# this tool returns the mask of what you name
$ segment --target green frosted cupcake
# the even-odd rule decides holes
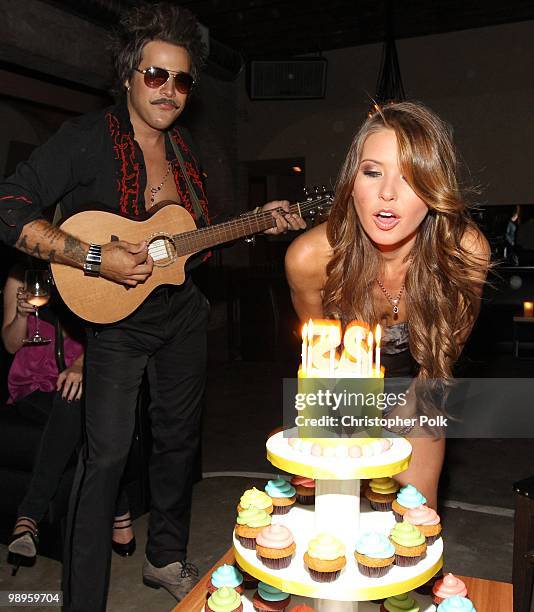
[[[405,521],[401,523],[397,523],[390,533],[390,539],[395,548],[395,564],[402,567],[409,567],[415,565],[425,556],[427,546],[425,537],[416,527]]]
[[[387,598],[382,604],[380,608],[380,612],[420,612],[420,608],[416,600],[412,598],[409,594],[401,594]]]

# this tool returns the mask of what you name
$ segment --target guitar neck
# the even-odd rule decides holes
[[[261,232],[276,226],[275,222],[270,211],[255,213],[249,213],[227,222],[179,234],[173,236],[178,257],[211,248],[218,245]],[[303,202],[290,205],[290,213],[302,216],[318,203]]]

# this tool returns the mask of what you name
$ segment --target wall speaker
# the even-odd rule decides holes
[[[247,83],[250,100],[295,99],[313,99],[324,98],[326,92],[327,60],[323,58],[302,58],[304,59],[281,60],[261,60],[251,61],[249,65]]]

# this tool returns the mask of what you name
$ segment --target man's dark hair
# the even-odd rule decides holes
[[[167,2],[158,2],[151,4],[144,2],[131,8],[121,16],[118,28],[114,31],[111,47],[113,54],[116,81],[113,88],[114,93],[118,94],[123,91],[125,81],[131,78],[133,72],[140,64],[143,48],[148,42],[156,40],[173,44],[184,48],[188,51],[191,62],[191,74],[196,81],[207,54],[206,46],[202,41],[200,28],[197,19],[189,10]]]

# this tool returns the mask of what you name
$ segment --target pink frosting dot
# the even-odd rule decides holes
[[[359,445],[354,445],[349,448],[349,456],[352,458],[360,458],[362,455],[362,451]]]
[[[312,446],[311,453],[313,456],[318,457],[322,456],[322,448],[320,444],[316,443],[315,442]]]

